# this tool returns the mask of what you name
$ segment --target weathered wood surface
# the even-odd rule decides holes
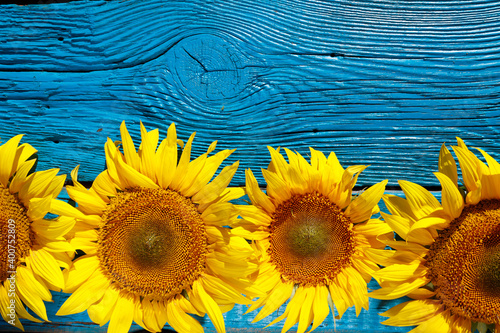
[[[309,145],[327,153],[334,150],[343,165],[370,164],[359,179],[360,186],[369,185],[388,178],[390,186],[397,186],[397,179],[407,179],[430,187],[439,185],[431,171],[436,171],[439,148],[443,141],[453,145],[456,136],[462,137],[469,145],[483,148],[500,159],[500,1],[391,1],[387,0],[287,1],[279,0],[129,1],[80,1],[42,5],[0,5],[0,141],[19,133],[26,133],[25,140],[39,150],[39,169],[58,168],[67,174],[80,163],[80,179],[89,182],[105,167],[103,146],[107,136],[119,141],[119,123],[125,119],[134,138],[139,139],[139,119],[150,129],[158,127],[163,137],[170,122],[176,121],[179,137],[185,140],[193,130],[197,132],[193,155],[203,152],[213,140],[218,140],[220,148],[238,148],[228,161],[242,161],[232,186],[243,185],[245,168],[252,168],[264,186],[258,168],[268,165],[269,155],[265,145],[289,147],[307,156]],[[337,331],[380,332],[407,332],[408,328],[391,328],[378,324],[386,302],[372,301],[370,310],[356,319],[352,310],[336,323]],[[97,331],[85,314],[62,317],[54,315],[66,296],[58,294],[48,308],[52,323],[27,324],[27,331]],[[231,332],[250,327],[258,332],[272,319],[250,326],[252,315],[240,316],[244,308],[240,307],[225,318]],[[330,333],[335,325],[330,317],[321,329]],[[214,327],[206,320],[207,333]]]
[[[343,165],[370,164],[361,181],[368,185],[387,178],[393,186],[399,178],[411,179],[427,186],[439,185],[431,172],[436,170],[439,147],[444,142],[452,144],[459,135],[472,146],[480,146],[499,158],[500,5],[498,1],[292,1],[81,1],[44,5],[0,5],[0,137],[4,139],[21,132],[40,150],[40,167],[60,167],[65,174],[79,163],[82,180],[91,181],[104,167],[103,145],[107,137],[119,140],[119,123],[124,119],[137,139],[140,119],[150,128],[159,127],[164,136],[170,122],[175,121],[181,138],[186,139],[192,131],[197,131],[195,153],[200,153],[216,138],[222,148],[238,148],[229,161],[241,160],[241,167],[232,184],[243,184],[243,169],[264,167],[270,161],[266,145],[289,147],[307,155],[309,145],[326,152],[335,151]]]

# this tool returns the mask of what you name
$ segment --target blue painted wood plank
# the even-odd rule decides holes
[[[482,147],[500,159],[499,138],[500,48],[500,4],[496,1],[439,1],[395,2],[386,0],[342,1],[190,1],[79,1],[60,4],[20,6],[0,4],[0,136],[3,140],[21,132],[27,133],[26,139],[40,150],[40,168],[60,167],[64,174],[80,163],[80,179],[90,181],[104,168],[103,145],[107,136],[118,141],[120,120],[126,120],[134,138],[139,138],[138,123],[140,119],[150,128],[159,127],[163,136],[172,120],[177,123],[180,137],[186,139],[192,131],[197,131],[195,154],[203,152],[211,141],[218,139],[222,148],[238,148],[229,161],[241,160],[240,169],[265,167],[269,161],[266,145],[289,147],[307,155],[309,145],[326,152],[335,151],[343,165],[371,164],[359,181],[369,185],[388,177],[390,186],[403,177],[428,186],[439,185],[431,172],[436,170],[439,147],[444,142],[452,144],[459,135],[472,146]],[[239,171],[231,185],[243,185],[243,173]]]

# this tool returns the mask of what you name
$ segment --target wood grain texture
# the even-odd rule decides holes
[[[92,181],[105,165],[103,146],[107,137],[119,141],[119,124],[124,119],[138,144],[140,119],[150,129],[158,127],[163,137],[171,122],[176,122],[180,139],[186,140],[193,131],[197,132],[193,156],[204,152],[212,140],[219,140],[219,148],[238,149],[227,161],[241,160],[240,169],[232,182],[233,186],[244,184],[244,168],[252,168],[263,186],[263,180],[258,169],[267,166],[270,160],[266,145],[288,147],[308,156],[309,145],[327,153],[334,150],[343,165],[371,164],[358,180],[361,187],[387,178],[393,187],[399,179],[406,179],[428,186],[439,185],[431,171],[436,171],[440,144],[452,144],[459,135],[470,145],[483,148],[496,158],[500,158],[500,83],[500,2],[492,0],[440,1],[339,0],[333,1],[238,0],[130,1],[79,1],[57,4],[22,6],[0,4],[0,141],[25,132],[25,140],[39,150],[39,170],[57,167],[66,175],[79,163],[81,180]],[[372,301],[369,310],[356,319],[352,308],[336,323],[337,332],[407,332],[408,328],[394,328],[382,326],[378,315],[392,303]],[[54,314],[67,296],[57,293],[48,308],[51,323],[26,325],[27,331],[92,332],[107,330],[92,325],[86,313],[58,318]],[[252,315],[240,316],[244,308],[238,307],[225,317],[229,331],[239,332],[246,327],[258,333],[272,319],[250,326]],[[335,326],[330,316],[321,329],[330,333]],[[9,329],[0,321],[0,332]],[[206,320],[207,333],[214,327]],[[279,332],[278,326],[267,331]]]
[[[218,139],[221,148],[238,148],[228,161],[242,160],[232,185],[242,185],[245,168],[260,169],[270,161],[266,145],[288,147],[307,155],[309,145],[327,153],[334,150],[343,165],[371,164],[360,179],[361,184],[372,184],[388,177],[390,185],[396,185],[397,179],[409,179],[428,186],[439,185],[430,171],[436,171],[439,148],[444,141],[452,145],[458,135],[471,145],[484,148],[496,158],[500,158],[499,101],[500,4],[496,1],[416,1],[412,2],[376,1],[193,1],[83,1],[35,6],[0,5],[0,136],[3,140],[19,133],[27,133],[26,139],[40,150],[40,168],[60,167],[64,174],[80,163],[80,179],[91,182],[104,166],[103,145],[107,136],[118,141],[120,120],[126,120],[134,138],[139,139],[139,119],[149,128],[159,127],[163,136],[172,121],[176,121],[180,138],[186,139],[193,130],[197,132],[195,154],[203,152],[212,140]]]

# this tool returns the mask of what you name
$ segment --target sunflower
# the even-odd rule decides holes
[[[371,297],[382,299],[393,299],[407,295],[414,300],[402,303],[380,315],[390,317],[383,324],[398,326],[418,326],[411,332],[473,332],[477,329],[481,332],[492,331],[500,333],[500,164],[484,151],[478,148],[488,165],[484,163],[469,150],[462,140],[457,138],[459,145],[453,147],[461,168],[465,189],[458,186],[457,166],[449,150],[443,144],[439,158],[439,172],[434,173],[442,185],[441,205],[432,194],[419,185],[406,181],[399,181],[406,199],[393,196],[384,196],[384,200],[391,214],[381,214],[387,222],[404,241],[390,241],[386,243],[395,250],[391,251],[370,250],[370,256],[387,267],[375,273],[374,277],[378,280],[382,288],[371,293]]]
[[[0,308],[0,312],[5,322],[24,330],[19,318],[23,318],[36,322],[43,321],[27,313],[26,306],[42,319],[48,321],[44,301],[53,301],[50,290],[59,291],[64,287],[64,279],[60,267],[69,267],[71,259],[67,253],[72,253],[73,249],[64,237],[74,224],[74,219],[65,217],[51,220],[43,218],[59,200],[55,200],[64,185],[65,175],[57,176],[58,169],[34,172],[30,173],[37,159],[30,159],[37,151],[29,144],[19,144],[23,135],[16,135],[0,147]]]
[[[238,162],[226,167],[210,182],[220,165],[233,151],[224,150],[212,156],[207,156],[217,147],[214,141],[206,152],[190,162],[191,148],[195,133],[188,140],[179,159],[175,124],[169,127],[167,136],[158,147],[159,134],[157,129],[148,132],[141,123],[142,142],[137,152],[123,121],[121,128],[123,152],[109,139],[105,145],[107,169],[98,176],[88,190],[77,181],[78,167],[71,173],[74,185],[67,188],[69,196],[78,204],[78,209],[68,205],[61,205],[57,211],[61,215],[75,217],[77,221],[71,242],[75,247],[85,252],[65,273],[66,285],[64,291],[72,294],[58,311],[57,315],[68,315],[86,310],[91,320],[102,326],[109,321],[108,332],[126,332],[134,321],[148,331],[159,332],[167,322],[179,332],[203,332],[202,326],[190,314],[201,316],[208,315],[219,333],[225,331],[222,313],[231,309],[235,303],[249,304],[254,291],[245,276],[254,273],[258,266],[249,259],[254,250],[243,238],[231,235],[229,227],[237,218],[238,212],[230,201],[243,195],[243,188],[226,188],[238,168]]]
[[[392,231],[382,220],[370,218],[378,211],[378,203],[384,191],[387,181],[383,181],[369,188],[356,197],[352,198],[352,190],[360,173],[366,166],[350,166],[344,170],[332,152],[327,159],[322,153],[311,148],[311,159],[310,164],[298,153],[285,149],[289,164],[278,150],[269,147],[272,160],[267,170],[261,170],[267,183],[267,195],[261,191],[251,170],[246,170],[246,191],[253,205],[239,207],[243,219],[233,228],[234,233],[255,241],[254,246],[261,255],[260,267],[255,283],[266,294],[255,301],[247,312],[263,307],[252,321],[257,322],[268,316],[289,300],[285,311],[269,325],[286,318],[282,332],[286,331],[298,322],[298,332],[304,332],[313,322],[312,331],[318,327],[336,306],[339,319],[349,307],[355,305],[357,316],[363,308],[368,309],[367,283],[379,268],[365,253],[366,249],[385,247],[379,239],[391,239]]]

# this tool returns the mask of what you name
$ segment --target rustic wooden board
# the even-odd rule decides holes
[[[282,0],[78,1],[40,5],[0,5],[0,141],[25,132],[25,139],[39,150],[39,170],[57,167],[65,174],[80,163],[80,179],[89,182],[105,167],[103,146],[107,136],[119,141],[119,123],[125,119],[134,139],[139,139],[139,119],[150,129],[158,127],[163,137],[171,121],[176,121],[179,137],[185,140],[194,131],[198,132],[193,154],[202,153],[213,140],[219,140],[219,148],[238,149],[227,161],[242,160],[232,186],[243,185],[245,168],[253,168],[260,182],[265,185],[258,169],[270,163],[266,145],[289,147],[307,156],[309,145],[327,153],[334,150],[343,165],[371,164],[358,180],[361,187],[389,178],[389,186],[397,186],[397,179],[407,179],[431,187],[439,186],[431,171],[437,171],[437,158],[441,143],[453,144],[458,135],[470,145],[483,148],[496,158],[500,158],[500,2],[492,0],[391,1],[387,0],[286,1]],[[391,328],[380,325],[378,315],[388,304],[374,301],[370,310],[356,319],[352,310],[337,324],[337,331],[380,332],[407,332],[407,328]],[[27,331],[97,331],[85,314],[58,318],[53,315],[66,296],[57,293],[48,309],[53,323],[27,325]],[[234,332],[247,327],[252,316],[239,317],[244,308],[238,308],[225,319]],[[321,330],[332,331],[333,321],[330,317]],[[260,332],[264,322],[251,327]],[[214,327],[207,321],[207,333]]]
[[[81,1],[42,5],[0,5],[0,136],[2,140],[18,133],[27,133],[26,139],[40,149],[40,168],[60,167],[65,174],[79,163],[81,179],[91,181],[104,167],[103,145],[107,136],[119,140],[119,122],[126,120],[134,137],[138,138],[140,119],[150,128],[159,127],[163,136],[170,122],[176,121],[180,137],[186,139],[192,131],[197,131],[195,154],[202,151],[216,138],[222,148],[238,148],[229,161],[241,160],[241,167],[232,184],[242,185],[244,177],[243,169],[264,167],[269,161],[266,145],[289,147],[307,155],[309,145],[326,152],[335,151],[343,165],[370,164],[360,181],[367,185],[388,178],[393,187],[400,178],[410,179],[429,186],[439,185],[431,172],[436,170],[439,147],[443,142],[452,143],[460,135],[469,145],[483,147],[499,159],[500,27],[500,3],[496,1],[417,1],[413,2],[381,0],[350,1],[190,1]]]

